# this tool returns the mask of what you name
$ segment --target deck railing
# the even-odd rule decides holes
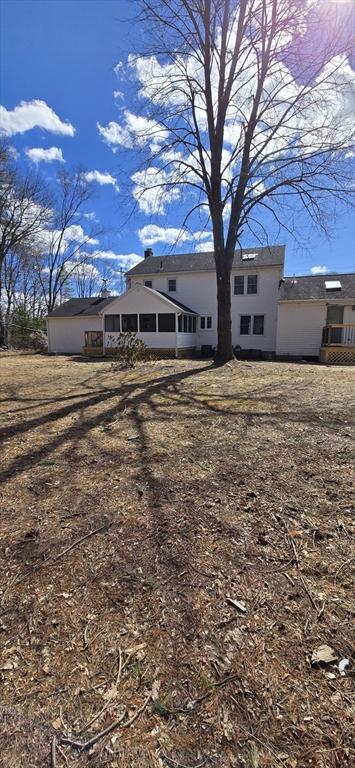
[[[322,346],[338,345],[345,346],[355,346],[355,323],[351,324],[331,324],[324,327],[323,329]]]
[[[103,331],[85,331],[85,348],[103,348]]]

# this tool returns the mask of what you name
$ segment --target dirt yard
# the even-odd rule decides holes
[[[141,365],[132,372],[113,372],[109,362],[1,354],[0,359],[1,391],[0,666],[0,768],[57,768],[87,766],[119,768],[243,768],[341,768],[354,765],[354,577],[355,488],[354,457],[355,369],[289,364],[237,362],[217,369],[202,361],[164,361]],[[331,646],[324,660],[312,656],[321,645]],[[351,662],[342,676],[337,664],[346,657]]]

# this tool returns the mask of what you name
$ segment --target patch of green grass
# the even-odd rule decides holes
[[[355,459],[355,453],[352,449],[348,448],[344,447],[346,448],[342,448],[337,451],[337,455],[338,459],[345,462],[352,461]]]
[[[254,742],[251,742],[250,744],[240,756],[241,761],[245,768],[259,768],[260,763],[259,762],[259,754],[258,749]]]
[[[121,582],[128,583],[133,583],[136,579],[136,577],[134,575],[126,574],[121,576],[120,575],[119,579]]]
[[[144,586],[146,586],[152,589],[153,589],[157,586],[156,582],[154,578],[150,576],[149,576],[145,578],[143,582]]]
[[[213,687],[213,682],[209,676],[206,672],[202,670],[202,671],[199,672],[199,677],[202,685],[204,689],[209,690]]]
[[[156,714],[162,717],[166,718],[170,716],[171,712],[170,708],[167,706],[163,700],[157,699],[157,700],[153,702],[152,709],[153,714]]]
[[[50,467],[48,466],[53,466],[57,463],[53,460],[48,460],[47,459],[40,461],[39,464],[41,466]]]
[[[182,527],[178,529],[178,533],[183,536],[186,537],[188,536],[189,532],[189,528],[187,527]]]

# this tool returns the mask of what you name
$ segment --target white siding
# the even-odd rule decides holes
[[[49,353],[60,354],[70,354],[81,353],[84,346],[85,336],[85,331],[101,331],[103,327],[102,324],[102,318],[99,316],[92,317],[89,316],[85,317],[55,317],[47,319],[48,335],[48,349]]]
[[[247,270],[240,270],[233,272],[232,279],[232,325],[233,345],[239,344],[242,349],[258,349],[270,352],[274,352],[276,348],[277,320],[279,281],[282,275],[282,269],[276,267],[270,268],[254,269],[250,265]],[[234,295],[234,274],[243,274],[247,275],[258,274],[258,294]],[[240,315],[264,315],[264,335],[256,335],[252,333],[248,335],[240,335]],[[245,277],[245,286],[247,281]]]
[[[146,314],[172,313],[176,315],[177,309],[167,303],[165,299],[156,295],[145,289],[133,284],[131,290],[119,297],[105,308],[104,314]],[[166,333],[160,332],[138,332],[137,337],[141,339],[149,348],[162,349],[176,349],[177,343],[177,332]],[[110,345],[109,339],[111,336],[111,345],[117,334],[113,333],[105,332],[104,337],[105,347]],[[158,329],[158,317],[156,320],[156,326]],[[177,318],[176,320],[176,332],[177,330]]]
[[[148,348],[155,349],[176,349],[176,333],[172,332],[171,333],[157,332],[137,332],[137,338],[141,339]],[[119,337],[120,333],[114,333],[104,332],[104,341],[105,347],[115,347],[115,340]]]
[[[191,334],[187,333],[178,333],[177,336],[177,342],[178,348],[193,348],[197,346],[197,340],[196,342],[197,335],[192,333]]]
[[[278,311],[277,338],[276,351],[278,355],[285,355],[318,356],[320,352],[323,328],[326,324],[328,304],[339,304],[344,306],[344,323],[355,323],[355,310],[351,309],[353,305],[345,305],[344,300],[335,300],[330,303],[324,300],[312,301],[287,301],[279,303]]]
[[[354,324],[355,322],[355,298],[354,296],[354,301],[352,305],[346,306],[344,308],[344,318],[343,320],[344,324]]]
[[[288,301],[279,303],[278,314],[278,326],[276,351],[278,355],[319,356],[322,337],[322,332],[323,328],[326,323],[326,302],[294,302]]]
[[[233,270],[231,280],[232,322],[233,344],[239,344],[243,349],[252,348],[261,349],[267,351],[275,351],[276,345],[277,311],[277,305],[279,282],[282,276],[282,267],[278,266],[258,268],[249,263],[244,269]],[[199,347],[206,344],[217,345],[217,297],[216,276],[214,270],[196,273],[154,274],[131,276],[132,289],[136,284],[144,284],[144,280],[151,280],[153,289],[165,292],[170,296],[172,300],[176,299],[181,302],[200,315],[212,317],[212,329],[201,330],[199,320],[197,322],[196,345]],[[240,336],[240,314],[265,314],[265,328],[263,336]],[[234,296],[234,277],[236,275],[258,275],[258,293],[253,295]],[[176,279],[176,292],[168,293],[168,279]]]

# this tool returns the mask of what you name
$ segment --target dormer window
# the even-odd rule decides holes
[[[251,261],[255,259],[257,255],[256,253],[242,253],[242,261]]]

